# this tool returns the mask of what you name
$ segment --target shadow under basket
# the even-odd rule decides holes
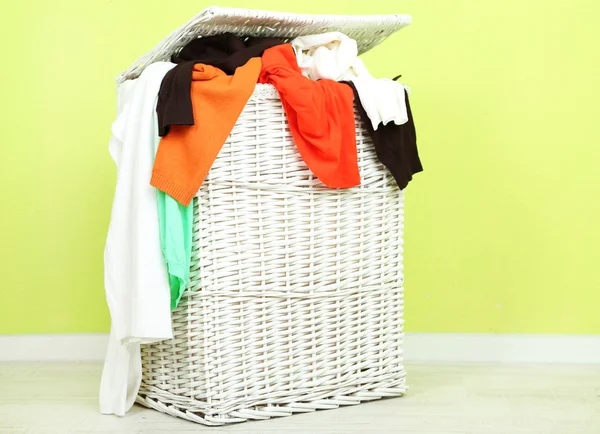
[[[137,402],[167,414],[209,426],[284,416],[401,395],[406,391],[402,360],[403,346],[403,194],[386,168],[378,161],[370,138],[355,114],[361,185],[351,189],[329,189],[313,176],[296,150],[277,91],[271,85],[258,85],[194,200],[194,230],[190,283],[173,315],[174,340],[142,346],[143,378]]]

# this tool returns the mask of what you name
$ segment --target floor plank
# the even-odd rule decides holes
[[[245,423],[227,427],[211,428],[176,419],[136,405],[124,418],[99,415],[97,398],[101,365],[96,363],[32,363],[28,364],[0,364],[0,434],[51,434],[62,433],[129,434],[142,433],[146,434],[175,432],[179,434],[246,433],[342,434],[350,433],[481,434],[600,434],[600,366],[510,365],[466,364],[462,365],[420,364],[407,366],[410,391],[406,397],[379,401],[328,411],[324,411],[265,421]]]

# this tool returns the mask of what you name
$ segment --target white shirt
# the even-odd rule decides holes
[[[157,97],[161,82],[166,73],[176,65],[168,62],[157,62],[147,67],[138,79],[127,81],[117,88],[117,117],[112,126],[113,135],[109,144],[109,151],[117,166],[117,181],[104,255],[106,296],[112,322],[108,347],[100,387],[100,411],[105,414],[123,415],[132,407],[141,383],[141,367],[140,344],[154,342],[172,338],[170,306],[170,290],[166,265],[161,252],[156,188],[150,185],[151,173],[159,140],[157,129],[156,109]]]
[[[313,80],[324,79],[329,79],[337,81],[350,81],[354,83],[360,99],[361,104],[365,110],[375,130],[382,124],[393,122],[398,125],[406,123],[408,118],[403,85],[393,80],[385,78],[379,79],[372,77],[362,61],[358,56],[357,42],[340,32],[330,32],[328,33],[298,37],[291,42],[296,54],[297,62],[304,75]]]

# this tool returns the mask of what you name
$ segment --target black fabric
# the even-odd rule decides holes
[[[357,90],[353,83],[349,82],[343,82],[352,88],[354,92],[355,100],[359,114],[374,144],[377,156],[380,162],[386,166],[396,181],[399,188],[404,189],[412,179],[412,175],[424,171],[418,154],[416,132],[408,97],[405,89],[405,98],[408,116],[408,120],[405,124],[397,125],[392,122],[385,125],[380,124],[377,130],[373,129],[372,123],[366,112],[361,104]]]
[[[233,75],[238,67],[243,66],[252,58],[261,56],[266,49],[282,44],[281,40],[274,38],[249,38],[245,40],[230,33],[223,34],[195,39],[185,45],[179,53],[172,56],[172,62],[178,64],[164,76],[159,92],[157,105],[158,129],[160,137],[168,134],[170,125],[194,125],[193,110],[190,92],[194,65],[200,63],[217,67],[229,75]]]

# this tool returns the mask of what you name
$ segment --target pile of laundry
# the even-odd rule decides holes
[[[417,149],[415,129],[406,88],[395,79],[373,78],[358,55],[357,42],[338,31],[322,34],[298,37],[289,44],[274,38],[241,38],[229,33],[192,40],[167,62],[157,62],[147,67],[137,79],[124,82],[117,89],[117,117],[113,125],[109,150],[119,170],[105,252],[105,287],[112,322],[110,339],[101,382],[100,405],[102,413],[123,415],[133,406],[141,380],[140,344],[172,339],[171,310],[176,308],[188,283],[192,248],[193,200],[258,83],[272,84],[279,93],[293,139],[305,164],[322,183],[331,188],[348,188],[360,185],[354,113],[355,104],[374,145],[378,159],[387,167],[401,189],[405,188],[414,174],[423,171]]]

